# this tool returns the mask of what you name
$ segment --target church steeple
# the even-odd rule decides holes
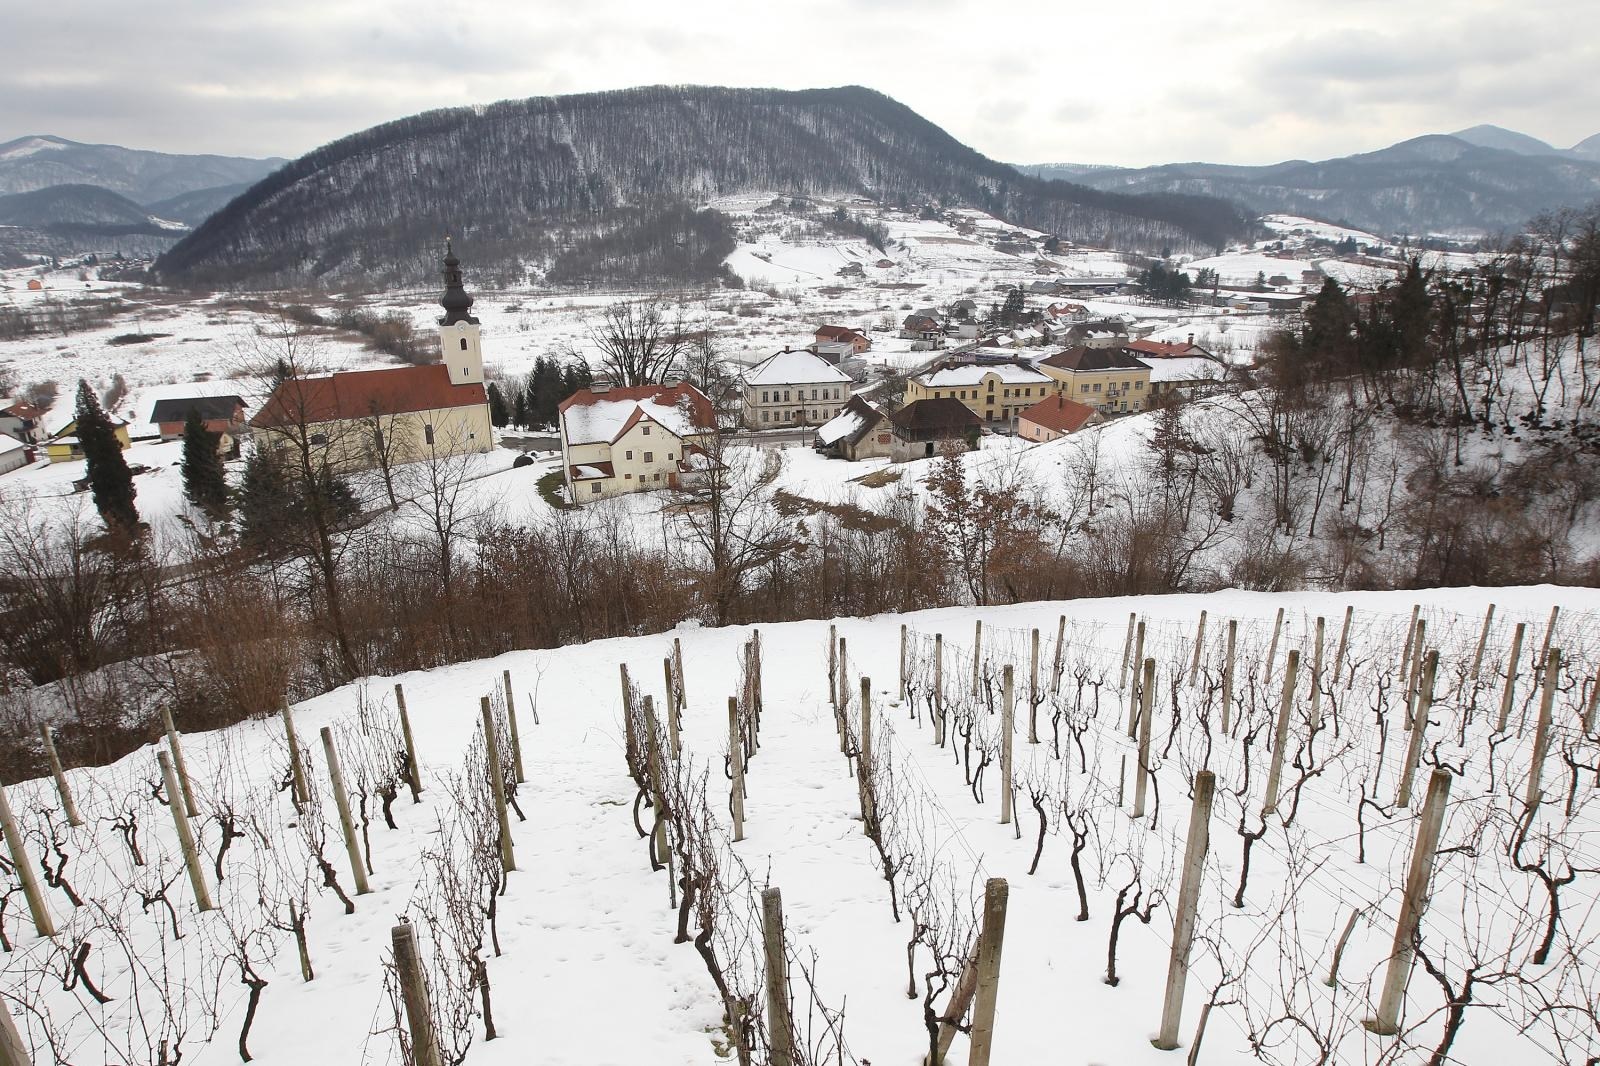
[[[450,238],[447,237],[446,248],[442,271],[445,282],[445,290],[439,302],[445,311],[445,316],[439,320],[442,327],[464,322],[476,325],[479,321],[469,313],[474,300],[465,290],[459,259],[454,256]]]

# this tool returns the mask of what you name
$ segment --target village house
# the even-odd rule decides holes
[[[933,348],[942,344],[943,335],[942,328],[937,319],[929,315],[915,313],[907,316],[903,321],[899,337],[922,342]]]
[[[784,349],[742,374],[744,390],[743,422],[749,429],[760,429],[820,425],[838,415],[849,396],[850,379],[847,374],[809,350]]]
[[[955,445],[964,450],[975,450],[983,426],[980,420],[963,402],[947,398],[927,398],[908,403],[890,415],[891,431],[890,457],[892,462],[904,462],[939,455],[947,445]]]
[[[42,425],[43,411],[36,406],[25,401],[18,401],[0,411],[0,434],[28,443],[35,443],[43,437]]]
[[[441,362],[422,365],[291,377],[278,384],[249,425],[260,432],[259,442],[268,449],[289,446],[321,450],[321,457],[334,469],[355,470],[460,454],[488,452],[494,443],[484,382],[479,319],[469,314],[474,299],[465,291],[459,262],[447,243],[443,272],[446,286],[440,302],[446,313],[439,320]]]
[[[77,434],[77,420],[74,418],[54,433],[45,444],[47,458],[51,464],[84,460],[85,454]],[[126,421],[108,413],[107,417],[123,450],[127,450],[131,445],[130,432]]]
[[[998,428],[1013,429],[1015,415],[1055,390],[1053,379],[1022,361],[1001,363],[979,363],[939,367],[915,376],[907,382],[905,400],[908,404],[923,399],[951,399],[964,405],[983,423]]]
[[[846,327],[834,325],[824,325],[817,328],[814,333],[814,341],[819,344],[833,342],[845,342],[850,344],[856,354],[864,353],[871,348],[871,341],[863,332]]]
[[[893,435],[892,426],[881,410],[860,396],[853,396],[840,414],[817,430],[815,448],[831,457],[855,461],[871,458],[889,457],[892,451]]]
[[[829,342],[815,342],[808,348],[830,365],[838,365],[841,361],[855,357],[854,345],[843,341],[833,341]]]
[[[175,440],[183,436],[187,420],[191,412],[198,413],[206,431],[237,439],[244,430],[246,405],[238,395],[220,395],[165,398],[155,401],[148,420],[157,426],[162,440]]]
[[[570,396],[559,405],[564,477],[571,502],[582,503],[637,491],[693,487],[710,466],[707,451],[716,436],[716,418],[710,399],[689,383],[674,382],[621,388],[597,383]]]
[[[1104,417],[1097,408],[1072,400],[1058,394],[1047,398],[1018,414],[1018,436],[1037,442],[1051,441],[1104,421]]]
[[[22,441],[6,435],[0,435],[0,474],[4,474],[31,464],[34,460],[34,448]]]
[[[1207,349],[1195,344],[1191,333],[1184,342],[1161,342],[1144,339],[1132,341],[1125,346],[1137,357],[1143,359],[1155,358],[1214,357]]]
[[[1060,352],[1036,363],[1038,370],[1048,375],[1057,386],[1057,390],[1069,398],[1097,408],[1106,414],[1134,412],[1146,409],[1151,403],[1150,383],[1151,371],[1149,366],[1122,347],[1093,347],[1079,346]]]

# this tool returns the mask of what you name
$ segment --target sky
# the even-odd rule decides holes
[[[1372,150],[1415,135],[1492,122],[1566,147],[1600,131],[1600,35],[1593,33],[1593,0],[1405,0],[1235,4],[1068,0],[793,0],[784,4],[714,0],[526,0],[522,3],[450,0],[155,0],[145,3],[106,0],[0,1],[0,142],[32,133],[166,151],[293,157],[359,129],[433,108],[662,83],[807,88],[859,83],[892,96],[987,156],[1009,162],[1079,162],[1133,165],[1192,160],[1255,164]]]

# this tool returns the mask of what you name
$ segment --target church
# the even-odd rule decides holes
[[[440,362],[424,365],[294,376],[279,383],[249,425],[258,432],[258,444],[268,448],[287,446],[320,451],[328,463],[344,472],[492,450],[493,436],[484,381],[479,319],[470,314],[474,298],[465,290],[460,262],[447,240],[443,269],[445,289],[439,302],[445,313],[439,320]]]

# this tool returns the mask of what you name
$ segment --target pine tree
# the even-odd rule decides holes
[[[527,428],[530,420],[527,389],[519,384],[514,384],[513,389],[513,402],[511,418],[512,423],[518,427]]]
[[[76,431],[85,456],[87,477],[95,504],[108,530],[128,534],[137,533],[139,518],[134,502],[137,491],[113,426],[87,382],[80,378],[76,406]]]
[[[506,402],[496,382],[490,382],[487,386],[487,393],[491,423],[494,427],[503,428],[508,425],[510,420]]]
[[[291,520],[293,509],[290,488],[280,464],[272,452],[265,448],[255,447],[247,458],[238,498],[241,540],[246,544],[269,554],[285,547],[280,537],[285,523]]]
[[[222,459],[219,450],[221,435],[206,429],[198,411],[191,409],[184,423],[182,473],[185,497],[214,520],[226,519],[230,508],[230,503]]]

